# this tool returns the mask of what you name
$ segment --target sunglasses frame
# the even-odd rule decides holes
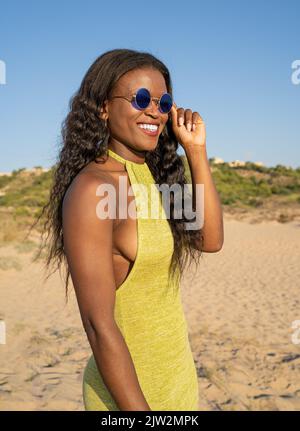
[[[173,97],[168,93],[167,92],[163,94],[160,98],[152,97],[149,90],[143,87],[141,88],[139,88],[136,93],[133,94],[131,99],[128,98],[124,96],[113,96],[109,99],[118,98],[122,98],[130,102],[134,108],[140,110],[144,110],[148,108],[152,101],[153,100],[154,100],[159,109],[161,113],[166,114],[170,113],[171,109],[167,112],[164,112],[161,110],[160,103],[161,98],[166,95],[166,94],[170,96],[172,100],[172,107],[173,105]],[[146,90],[149,94],[150,100],[148,105],[144,108],[138,108],[136,107],[140,105],[137,104],[136,97],[137,95],[140,90]]]

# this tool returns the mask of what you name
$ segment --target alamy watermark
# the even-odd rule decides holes
[[[6,65],[4,61],[0,59],[0,85],[5,85],[6,83]]]
[[[292,323],[292,329],[296,329],[295,330],[292,334],[291,339],[293,344],[300,344],[300,320],[294,320]]]
[[[6,344],[6,330],[5,321],[0,320],[0,344]]]
[[[128,217],[135,219],[137,217],[142,218],[163,219],[167,219],[171,218],[171,193],[173,194],[174,210],[172,218],[188,220],[184,222],[186,230],[200,230],[204,223],[204,184],[196,184],[196,208],[194,212],[193,207],[191,192],[192,184],[184,184],[182,188],[181,184],[175,183],[170,186],[166,183],[160,184],[150,184],[150,197],[148,185],[140,183],[132,184],[127,189],[127,178],[122,176],[119,179],[119,196],[118,203],[119,213],[119,218],[124,219]],[[117,191],[113,184],[105,183],[98,185],[95,195],[105,197],[96,205],[96,213],[98,218],[103,219],[109,218],[113,219],[117,218],[116,210],[117,206]],[[128,204],[127,196],[136,196],[136,204],[133,200]]]
[[[300,83],[300,60],[294,60],[291,65],[291,68],[294,70],[291,76],[291,80],[294,85],[299,85]]]

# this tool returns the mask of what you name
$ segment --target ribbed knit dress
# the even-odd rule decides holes
[[[173,236],[162,203],[161,196],[147,163],[137,163],[125,159],[108,148],[109,155],[124,164],[133,190],[136,208],[138,243],[137,255],[132,268],[124,281],[116,291],[115,311],[114,312],[115,320],[125,340],[131,355],[141,389],[152,411],[197,411],[199,406],[197,373],[189,341],[187,324],[182,304],[179,282],[172,278],[168,281],[168,271],[174,246]],[[92,353],[85,367],[83,377],[83,398],[85,410],[118,411],[118,407],[105,384]],[[155,211],[151,213],[151,201],[157,203],[159,209],[158,216],[154,217]],[[148,215],[144,212],[148,207]]]

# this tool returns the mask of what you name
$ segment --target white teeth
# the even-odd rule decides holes
[[[139,124],[137,125],[141,128],[147,129],[152,131],[156,131],[158,128],[158,126],[156,125],[143,124]]]

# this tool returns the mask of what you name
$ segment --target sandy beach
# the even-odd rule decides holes
[[[254,222],[250,220],[238,220],[228,214],[224,216],[224,247],[217,253],[203,253],[197,273],[191,270],[185,273],[181,287],[182,299],[188,323],[190,340],[198,374],[200,402],[198,410],[300,410],[300,330],[297,338],[293,322],[300,319],[300,221],[281,223],[274,221]],[[0,246],[0,319],[6,323],[6,344],[0,344],[0,410],[84,410],[82,399],[82,373],[91,351],[86,335],[83,329],[73,287],[70,283],[69,303],[65,306],[65,294],[63,281],[57,271],[45,284],[42,262],[32,262],[35,248],[12,244]]]

